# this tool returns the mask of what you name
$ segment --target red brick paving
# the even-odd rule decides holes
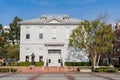
[[[28,79],[29,80],[35,80],[42,74],[38,74]]]
[[[73,76],[65,74],[65,75],[68,79],[69,80],[76,80]]]
[[[97,77],[99,77],[104,78],[110,80],[114,80],[116,79],[112,79],[112,78],[99,75],[96,75],[95,73],[91,73],[89,74]]]

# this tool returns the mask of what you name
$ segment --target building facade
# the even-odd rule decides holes
[[[86,55],[81,52],[77,53],[79,52],[71,51],[68,46],[69,40],[69,36],[73,29],[74,29],[79,26],[80,22],[80,20],[73,18],[69,18],[69,16],[65,15],[42,15],[40,18],[36,19],[28,20],[19,22],[21,30],[20,33],[20,62],[24,62],[26,61],[31,62],[32,60],[32,55],[34,55],[34,61],[37,62],[42,61],[44,62],[44,66],[64,66],[64,63],[67,61],[88,61],[88,59]]]

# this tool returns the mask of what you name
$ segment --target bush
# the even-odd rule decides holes
[[[16,64],[18,65],[16,66],[29,66],[33,63],[29,62],[21,62]],[[35,62],[35,66],[43,66],[44,64],[44,62]]]
[[[104,67],[100,68],[96,68],[95,71],[96,72],[118,72],[118,69],[117,68],[113,68]]]
[[[17,63],[17,66],[30,66],[31,64],[31,62],[21,62]]]
[[[18,69],[10,68],[12,69],[8,68],[0,68],[0,72],[16,72],[17,70]]]
[[[12,67],[11,72],[16,72],[18,70],[13,68]]]
[[[44,64],[44,62],[35,62],[35,66],[43,66]]]
[[[9,68],[0,68],[0,72],[9,72]]]
[[[101,68],[97,68],[96,67],[95,72],[107,72],[108,68],[109,67],[103,67]]]
[[[65,65],[68,66],[90,66],[90,62],[65,62]]]
[[[120,64],[115,64],[114,67],[119,68],[120,68]]]
[[[2,62],[0,62],[0,66],[2,66]]]

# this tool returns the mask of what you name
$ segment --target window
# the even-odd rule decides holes
[[[26,56],[26,62],[29,62],[29,56]]]
[[[49,59],[49,63],[51,63],[51,59]]]
[[[70,39],[69,38],[69,34],[66,34],[66,40]]]
[[[53,34],[53,39],[56,39],[56,34]]]
[[[61,50],[57,49],[50,49],[49,48],[48,53],[61,53]]]
[[[43,39],[43,33],[39,33],[39,39]]]
[[[66,33],[66,40],[70,39],[69,38],[69,30],[67,28]]]
[[[61,63],[61,61],[62,60],[58,59],[58,63]]]
[[[26,34],[26,39],[30,39],[30,34]]]
[[[43,61],[43,56],[39,56],[39,61]]]
[[[55,27],[52,31],[52,39],[56,39],[56,30]]]

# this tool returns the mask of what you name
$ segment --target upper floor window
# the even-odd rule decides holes
[[[53,28],[52,33],[52,39],[56,39],[56,28]]]
[[[26,39],[30,39],[30,34],[26,34]]]
[[[39,33],[39,39],[43,39],[43,33]]]
[[[69,35],[70,33],[68,29],[66,31],[66,40],[70,39],[69,38]]]

